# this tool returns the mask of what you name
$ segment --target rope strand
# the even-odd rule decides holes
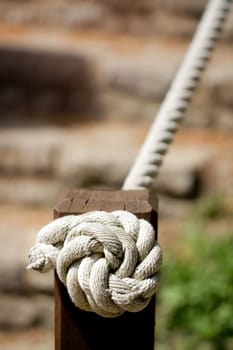
[[[123,185],[123,189],[139,189],[148,188],[152,185],[153,181],[157,174],[170,144],[173,140],[175,134],[190,103],[193,94],[204,70],[205,70],[207,63],[219,37],[231,5],[233,0],[210,0],[192,41],[189,49],[177,74],[153,123],[150,131]]]

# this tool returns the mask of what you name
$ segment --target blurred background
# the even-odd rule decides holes
[[[38,229],[52,219],[54,205],[65,191],[75,187],[90,188],[120,188],[146,136],[152,121],[181,62],[207,1],[163,0],[85,0],[0,0],[0,219],[0,346],[1,350],[53,349],[53,274],[42,275],[25,270],[28,250],[33,244]],[[178,349],[217,350],[233,349],[233,263],[232,258],[233,238],[232,234],[233,184],[232,140],[233,124],[233,71],[232,67],[233,13],[231,13],[220,41],[185,118],[153,187],[158,194],[160,203],[159,228],[159,239],[164,252],[163,282],[158,297],[156,344],[158,350]]]

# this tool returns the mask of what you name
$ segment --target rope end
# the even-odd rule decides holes
[[[40,267],[38,266],[36,265],[38,264],[32,263],[31,263],[26,266],[26,270],[33,270],[41,272],[42,271]]]

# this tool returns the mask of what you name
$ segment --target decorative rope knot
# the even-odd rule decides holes
[[[76,306],[87,311],[93,311],[104,317],[118,317],[126,311],[138,312],[147,306],[152,296],[158,289],[160,282],[160,270],[162,259],[162,252],[155,238],[155,233],[151,224],[143,219],[139,219],[134,215],[126,211],[115,211],[111,213],[96,211],[78,215],[69,215],[55,220],[41,229],[37,236],[35,245],[29,252],[30,263],[28,268],[37,270],[41,272],[45,272],[52,268],[56,268],[60,280],[66,285],[69,295]]]

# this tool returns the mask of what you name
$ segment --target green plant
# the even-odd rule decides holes
[[[225,214],[226,210],[226,206],[225,199],[223,195],[219,193],[212,193],[212,194],[203,199],[202,199],[197,203],[196,210],[196,216],[197,214],[200,218],[209,219],[213,219]]]
[[[173,349],[195,349],[222,350],[227,349],[227,345],[229,341],[233,341],[233,304],[232,300],[233,292],[233,260],[232,256],[233,248],[233,236],[222,239],[206,236],[204,232],[197,224],[193,223],[185,239],[188,251],[184,256],[165,256],[164,260],[163,277],[161,292],[159,296],[159,303],[161,311],[160,325],[158,330],[160,347],[158,349],[165,349],[164,344],[168,343],[168,339],[174,338],[174,333],[178,347],[173,347]]]

